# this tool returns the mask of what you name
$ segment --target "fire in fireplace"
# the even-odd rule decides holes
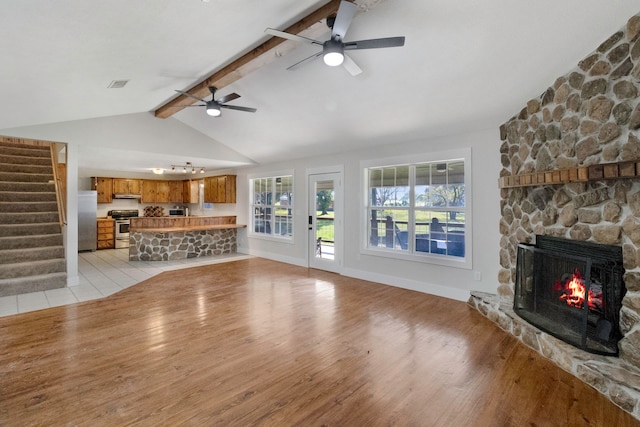
[[[514,305],[514,310],[519,316],[540,329],[570,344],[589,352],[607,355],[618,355],[617,343],[622,337],[619,326],[619,315],[625,290],[623,280],[622,249],[618,247],[537,235],[535,245],[520,244],[518,248]]]

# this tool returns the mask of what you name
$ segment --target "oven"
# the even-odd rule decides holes
[[[115,248],[117,249],[129,247],[130,227],[130,218],[138,216],[138,210],[115,210],[109,212],[110,216],[115,220]]]

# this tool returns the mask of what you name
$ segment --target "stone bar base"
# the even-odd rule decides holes
[[[129,261],[165,261],[237,253],[237,228],[224,228],[220,229],[160,232],[148,231],[130,231]]]
[[[512,302],[494,295],[481,292],[472,291],[467,304],[473,307],[504,330],[517,338],[525,344],[551,360],[560,367],[588,384],[606,396],[614,403],[640,420],[640,372],[618,357],[601,356],[583,351],[556,338],[538,329],[521,318],[513,311]]]

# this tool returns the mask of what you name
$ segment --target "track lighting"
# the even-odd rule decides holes
[[[186,162],[184,166],[180,165],[171,165],[171,170],[174,174],[176,172],[176,168],[182,168],[181,171],[184,175],[188,172],[195,175],[198,169],[201,173],[205,173],[205,171],[204,167],[199,166],[195,166],[190,162]]]

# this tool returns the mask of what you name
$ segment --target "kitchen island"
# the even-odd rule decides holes
[[[129,261],[165,261],[237,253],[237,230],[247,226],[236,224],[236,216],[217,216],[215,217],[145,217],[131,218],[130,230]]]

